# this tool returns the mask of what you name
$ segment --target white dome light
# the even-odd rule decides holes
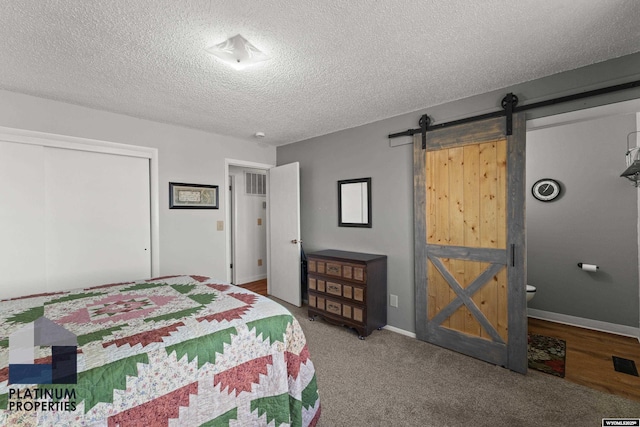
[[[269,59],[269,56],[259,50],[242,36],[239,34],[221,43],[213,45],[205,49],[206,51],[226,64],[237,69],[243,69],[247,67]]]

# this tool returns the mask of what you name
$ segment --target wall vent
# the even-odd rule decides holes
[[[266,196],[266,175],[264,174],[248,172],[245,172],[245,192],[247,195],[251,195]]]

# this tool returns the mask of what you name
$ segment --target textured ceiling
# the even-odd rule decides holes
[[[640,51],[640,2],[633,0],[406,0],[320,0],[241,0],[227,1],[205,0],[13,0],[0,3],[0,88],[134,116],[249,139],[258,131],[266,132],[265,144],[281,145],[375,121]],[[237,71],[215,60],[203,49],[239,33],[273,58],[254,68]]]

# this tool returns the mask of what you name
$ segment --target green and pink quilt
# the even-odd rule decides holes
[[[314,426],[321,415],[315,371],[301,327],[292,314],[276,302],[247,290],[200,276],[172,276],[145,281],[100,286],[92,288],[24,297],[0,302],[0,425],[43,426]]]

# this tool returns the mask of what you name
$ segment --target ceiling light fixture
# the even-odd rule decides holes
[[[213,45],[205,49],[209,53],[226,64],[238,69],[243,69],[269,59],[269,56],[261,51],[239,34],[228,39],[221,43]]]

